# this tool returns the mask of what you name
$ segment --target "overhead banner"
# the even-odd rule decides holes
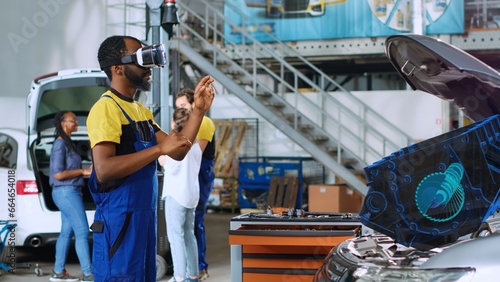
[[[373,37],[387,36],[395,34],[412,32],[412,16],[413,0],[226,0],[230,5],[225,5],[224,15],[239,27],[245,27],[249,34],[262,42],[274,41],[268,33],[282,41],[319,40],[346,38]],[[464,0],[416,0],[423,1],[425,29],[425,34],[459,34],[464,32]],[[233,26],[226,24],[224,31],[229,40],[237,44],[242,43],[241,33]]]

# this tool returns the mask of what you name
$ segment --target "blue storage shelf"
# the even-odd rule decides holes
[[[297,198],[295,208],[302,208],[303,194],[304,177],[310,174],[317,174],[324,182],[324,170],[323,166],[312,169],[311,163],[318,164],[313,158],[307,157],[239,157],[238,192],[238,204],[240,208],[258,208],[258,204],[265,204],[267,201],[267,195],[270,183],[273,176],[296,176],[299,182]]]

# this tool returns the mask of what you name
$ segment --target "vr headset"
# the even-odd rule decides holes
[[[133,63],[141,67],[148,68],[160,67],[164,67],[167,63],[166,53],[164,44],[157,44],[143,47],[139,49],[132,54],[118,58],[109,59],[99,62],[100,68],[102,69],[110,66],[117,65],[121,65]]]

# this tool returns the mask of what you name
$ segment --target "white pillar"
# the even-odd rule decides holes
[[[411,31],[413,34],[417,34],[424,35],[425,33],[425,18],[424,1],[422,0],[410,0],[410,4],[412,8],[411,10],[412,24]]]

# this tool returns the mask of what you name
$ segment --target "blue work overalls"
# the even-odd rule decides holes
[[[93,274],[96,282],[130,282],[156,281],[156,234],[157,216],[156,212],[157,202],[157,169],[155,164],[149,164],[129,176],[123,184],[113,191],[100,193],[97,188],[97,180],[93,170],[89,180],[90,191],[97,206],[92,226],[93,234]],[[151,138],[149,142],[142,141],[134,122],[122,108],[118,105],[134,129],[136,140],[134,145],[137,152],[150,147],[156,145],[156,140],[152,126],[150,125]]]
[[[213,188],[215,178],[213,169],[214,163],[214,159],[202,158],[200,170],[199,175],[199,180],[200,196],[198,204],[195,210],[195,225],[194,230],[197,241],[198,251],[198,270],[207,270],[208,266],[206,259],[206,231],[204,223],[204,219],[207,208],[209,196]]]

